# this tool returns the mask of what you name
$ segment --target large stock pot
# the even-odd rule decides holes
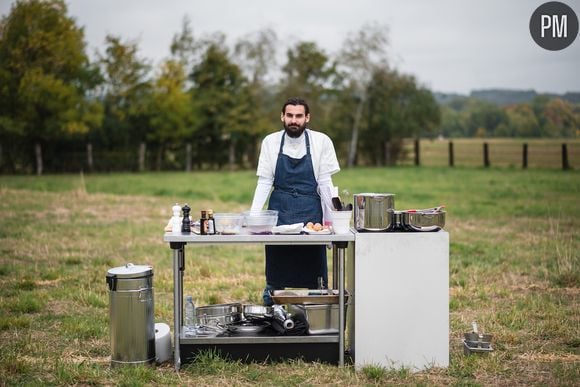
[[[394,194],[386,193],[360,193],[354,195],[354,226],[357,231],[387,231],[394,223]]]

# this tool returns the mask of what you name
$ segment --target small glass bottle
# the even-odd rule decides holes
[[[208,220],[207,222],[208,226],[207,231],[208,234],[215,235],[216,233],[215,220],[213,215],[213,211],[212,209],[208,209],[207,212],[208,216]]]
[[[185,327],[184,332],[186,335],[193,336],[196,334],[196,326],[195,305],[192,296],[186,296],[185,313]]]
[[[207,211],[203,210],[201,211],[200,226],[200,234],[203,235],[207,235],[208,233],[208,224]]]

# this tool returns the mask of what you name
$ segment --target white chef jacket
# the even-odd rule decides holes
[[[320,176],[336,174],[340,169],[334,147],[331,139],[324,133],[307,129],[310,143],[310,151],[312,159],[314,174],[317,181],[319,180]],[[282,137],[285,133],[285,130],[281,130],[265,137],[262,143],[260,155],[256,175],[263,178],[273,179],[274,177],[278,154]],[[307,153],[304,132],[300,137],[294,138],[286,136],[282,153],[296,159],[302,158]]]
[[[252,210],[261,210],[267,198],[273,183],[280,145],[283,136],[286,131],[282,129],[265,137],[262,142],[258,165],[256,174],[259,178],[252,205]],[[310,150],[315,178],[319,185],[332,185],[331,175],[340,171],[336,153],[331,139],[324,133],[306,129],[308,133],[310,145]],[[282,152],[290,157],[299,159],[306,155],[306,147],[305,136],[304,133],[297,138],[286,136],[284,142],[284,146]],[[327,213],[332,203],[321,203],[323,206],[324,218],[327,219]]]

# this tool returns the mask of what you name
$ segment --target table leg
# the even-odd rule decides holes
[[[329,288],[336,289],[338,288],[338,262],[337,249],[333,247],[332,252],[332,279],[333,277],[332,283],[332,287],[328,286]]]
[[[180,368],[180,343],[181,317],[182,309],[181,311],[182,294],[181,283],[182,281],[180,267],[180,256],[183,252],[183,248],[173,249],[173,264],[174,286],[174,361],[174,365],[177,372]]]
[[[344,367],[344,359],[345,337],[345,299],[344,295],[345,291],[345,255],[346,243],[340,243],[336,245],[337,249],[338,261],[338,273],[339,307],[339,367]]]

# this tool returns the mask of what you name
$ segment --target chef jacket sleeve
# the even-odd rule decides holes
[[[331,221],[330,214],[333,209],[332,200],[325,195],[321,195],[321,205],[323,212],[323,224],[325,224],[329,221]],[[319,188],[319,192],[331,192],[333,185],[332,179],[330,173],[326,173],[319,176],[318,184]]]
[[[261,211],[270,193],[273,183],[273,179],[263,177],[259,177],[255,191],[253,200],[251,208],[251,211]]]
[[[260,153],[256,174],[258,177],[262,177],[269,178],[273,180],[275,172],[276,162],[276,158],[278,149],[274,148],[275,140],[276,136],[271,134],[265,137],[261,144]]]
[[[322,176],[326,174],[331,175],[336,173],[340,171],[340,169],[335,150],[331,138],[324,134],[323,142],[323,146],[321,147],[321,151],[319,171],[319,183]]]

